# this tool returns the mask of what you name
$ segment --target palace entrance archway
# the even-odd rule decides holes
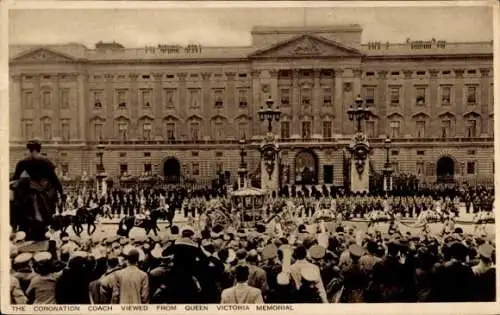
[[[309,150],[305,150],[298,153],[295,158],[295,184],[302,185],[316,185],[318,182],[318,160],[317,156],[313,151]]]
[[[454,181],[455,168],[454,161],[451,157],[445,156],[440,158],[437,162],[436,167],[437,183],[453,183]]]
[[[179,161],[175,158],[174,157],[170,157],[165,160],[163,164],[163,174],[165,178],[166,181],[170,183],[178,183],[180,182],[181,168]]]

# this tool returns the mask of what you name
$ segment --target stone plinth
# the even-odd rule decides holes
[[[261,188],[269,192],[273,191],[278,192],[279,188],[279,148],[276,142],[273,134],[268,134],[260,148],[261,156]]]
[[[353,193],[369,193],[369,179],[370,171],[369,156],[371,153],[372,149],[369,144],[366,135],[357,132],[354,136],[349,148],[351,154],[350,163],[350,191]]]

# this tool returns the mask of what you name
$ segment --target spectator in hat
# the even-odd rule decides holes
[[[400,246],[399,242],[396,240],[388,241],[387,248],[387,255],[379,262],[374,265],[372,273],[372,277],[368,292],[365,293],[365,300],[368,302],[383,302],[387,303],[394,302],[403,302],[405,298],[405,294],[406,272],[404,266],[399,260]]]
[[[433,277],[434,283],[431,297],[432,301],[447,302],[463,302],[472,301],[474,296],[474,274],[471,267],[467,266],[465,263],[467,254],[467,250],[466,246],[459,242],[454,242],[449,247],[449,255],[450,259],[435,270]]]
[[[262,296],[266,296],[269,289],[267,279],[266,273],[261,267],[257,266],[258,262],[258,254],[256,250],[252,250],[247,253],[246,262],[248,266],[249,270],[248,285],[252,286],[261,290]]]
[[[475,301],[482,302],[494,302],[496,298],[496,269],[493,265],[492,258],[495,254],[495,248],[489,244],[487,243],[481,245],[478,249],[479,263],[471,268],[475,276],[475,287],[474,291],[475,295]]]
[[[366,245],[367,252],[359,259],[359,263],[362,270],[365,274],[370,275],[371,275],[372,270],[374,265],[382,260],[381,258],[377,257],[378,246],[376,242],[372,240],[369,240]],[[350,258],[351,256],[352,258],[352,252],[351,254]]]
[[[52,255],[47,252],[41,252],[34,255],[33,257],[36,275],[32,279],[26,291],[26,295],[30,303],[37,304],[56,304],[56,284],[59,274],[53,273]]]
[[[269,244],[264,247],[261,254],[262,260],[262,268],[266,274],[266,278],[268,287],[268,291],[265,300],[270,303],[274,300],[278,284],[277,283],[277,278],[280,273],[282,269],[281,264],[277,261],[278,255],[278,248],[273,244]],[[280,302],[273,302],[278,303]]]
[[[341,302],[348,303],[364,303],[364,290],[368,283],[369,278],[366,272],[362,267],[360,263],[360,259],[362,258],[365,253],[364,249],[360,246],[356,244],[352,244],[348,249],[352,261],[350,265],[344,268],[341,273],[344,280],[344,290],[341,297]]]
[[[249,270],[248,266],[244,265],[237,265],[235,271],[236,285],[230,288],[223,290],[221,296],[221,304],[262,304],[264,301],[260,290],[256,288],[252,287],[247,284],[249,274]]]
[[[166,285],[166,295],[167,299],[166,303],[178,304],[189,303],[199,303],[209,296],[205,290],[209,287],[204,281],[207,277],[208,267],[209,262],[207,257],[199,247],[197,243],[193,241],[194,235],[194,229],[190,226],[186,226],[180,231],[181,238],[176,240],[173,245],[169,246],[163,253],[164,256],[173,256],[173,263],[172,270],[169,274]]]
[[[297,286],[299,290],[302,283],[302,269],[308,268],[316,270],[318,275],[320,275],[319,267],[313,264],[306,260],[307,254],[307,250],[302,246],[298,246],[294,252],[294,256],[296,260],[294,264],[292,264],[291,268],[291,274],[294,281]],[[316,285],[318,290],[322,303],[328,303],[325,289],[322,281],[321,277]]]
[[[19,282],[21,288],[25,293],[32,279],[36,274],[31,267],[30,263],[33,257],[32,253],[22,253],[15,257],[12,266],[14,272],[13,275]]]
[[[148,275],[143,271],[138,268],[139,257],[139,253],[136,249],[132,249],[125,253],[127,261],[127,267],[115,272],[112,284],[113,289],[112,298],[112,304],[139,304],[148,303],[149,299],[149,284]]]
[[[117,271],[121,269],[118,258],[115,254],[112,253],[107,256],[107,268],[104,274],[100,278],[89,285],[89,289],[91,292],[91,298],[93,298],[93,304],[109,304],[112,302],[113,284],[117,281],[115,277]]]
[[[10,298],[11,304],[27,304],[28,300],[24,292],[21,288],[19,281],[14,275],[10,275]]]
[[[90,304],[88,287],[90,282],[90,272],[87,259],[87,253],[85,252],[78,251],[73,253],[67,266],[62,272],[61,276],[58,279],[56,286],[56,296],[57,304]]]
[[[323,301],[320,291],[318,286],[321,281],[321,276],[319,270],[316,266],[311,264],[311,265],[305,267],[300,270],[301,274],[300,286],[298,290],[297,297],[298,298],[297,303],[322,303]]]

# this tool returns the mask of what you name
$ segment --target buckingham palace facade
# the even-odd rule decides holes
[[[391,138],[390,160],[396,172],[414,174],[426,182],[436,182],[441,174],[452,173],[456,180],[480,181],[492,179],[494,154],[493,147],[493,42],[447,42],[441,39],[407,40],[403,43],[361,42],[362,27],[355,25],[320,27],[256,27],[251,30],[252,42],[249,47],[215,47],[167,45],[139,48],[126,48],[115,42],[98,42],[93,49],[77,43],[34,46],[10,46],[10,169],[25,153],[25,140],[35,137],[42,140],[45,154],[57,164],[58,172],[66,176],[95,175],[99,159],[98,144],[104,144],[103,164],[110,177],[117,178],[126,173],[137,177],[145,173],[201,181],[211,179],[220,171],[235,180],[240,161],[240,139],[246,138],[247,163],[251,174],[258,171],[260,157],[258,148],[267,129],[265,124],[259,120],[258,111],[270,96],[281,110],[281,119],[272,126],[279,139],[283,168],[282,183],[297,184],[304,181],[300,173],[308,167],[310,183],[343,185],[346,150],[356,125],[348,119],[347,111],[359,94],[371,108],[373,115],[362,125],[374,149],[371,158],[373,169],[380,170],[386,160],[385,138]]]

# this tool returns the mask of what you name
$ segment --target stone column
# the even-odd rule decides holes
[[[353,83],[353,101],[359,95],[361,95],[361,81],[362,69],[354,69],[352,70],[354,78]]]
[[[387,129],[387,117],[388,107],[391,107],[390,102],[388,102],[388,96],[387,94],[391,92],[387,89],[387,70],[382,70],[378,72],[378,89],[376,102],[374,106],[379,109],[378,112],[379,117],[378,124],[378,130],[375,130],[377,138],[381,134],[385,134]]]
[[[278,103],[279,105],[277,98],[279,94],[278,91],[278,71],[276,70],[269,70],[270,78],[270,95],[277,105]]]
[[[87,127],[88,123],[87,107],[88,103],[86,95],[87,95],[86,91],[88,90],[87,85],[87,74],[79,73],[77,78],[78,92],[78,124],[79,128],[78,138],[81,142],[85,142],[89,138],[87,133],[88,129]]]
[[[53,137],[57,139],[58,141],[62,140],[61,123],[61,110],[62,106],[61,101],[60,78],[61,74],[57,74],[56,77],[56,82],[54,92],[55,94],[54,111],[53,110],[54,115],[53,119],[54,127],[53,129],[54,133]],[[89,138],[85,136],[85,140]],[[87,104],[85,104],[85,107],[87,107]],[[87,94],[86,90],[84,93]]]
[[[460,130],[462,134],[465,134],[464,129],[463,119],[463,115],[466,109],[466,104],[464,104],[464,82],[463,75],[465,70],[462,68],[453,69],[455,76],[455,111],[457,118],[455,124],[454,134],[457,134],[457,131]],[[439,121],[440,124],[440,120]]]
[[[251,74],[252,76],[252,99],[250,103],[251,105],[252,121],[255,122],[251,124],[252,128],[252,135],[261,135],[264,133],[263,128],[258,115],[258,111],[262,105],[263,101],[260,96],[261,88],[260,76],[261,72],[260,70],[252,70]]]
[[[180,73],[176,73],[179,80],[178,89],[178,99],[179,105],[178,103],[177,109],[180,114],[181,121],[176,132],[176,139],[180,139],[180,135],[184,134],[188,135],[186,124],[186,120],[188,115],[188,109],[190,105],[187,104],[187,98],[186,93],[187,95],[186,83],[187,73],[184,72]]]
[[[429,69],[430,80],[429,81],[429,99],[425,105],[428,110],[429,108],[430,116],[433,118],[437,118],[440,112],[441,104],[438,93],[438,80],[437,75],[438,77],[439,70],[433,69]],[[435,135],[439,135],[439,123],[438,128],[431,130],[431,134]]]
[[[154,132],[155,138],[158,137],[164,138],[163,125],[163,119],[164,117],[163,112],[164,104],[162,98],[163,90],[162,86],[162,82],[163,74],[161,73],[152,73],[155,81],[154,86],[155,86],[154,91],[154,96],[153,100],[155,117],[155,124],[154,128],[155,128]]]
[[[225,115],[231,119],[227,123],[225,133],[225,138],[230,137],[238,138],[238,132],[236,122],[232,119],[237,116],[239,105],[235,100],[235,81],[234,81],[236,74],[235,72],[226,72],[225,74],[227,79],[226,84],[226,96],[224,100],[224,112],[227,114]]]
[[[114,100],[115,96],[115,92],[113,84],[114,75],[109,73],[104,75],[105,81],[105,89],[104,93],[105,97],[106,115],[106,124],[103,137],[106,139],[115,138],[115,134],[114,127],[114,114],[117,103]]]
[[[140,74],[136,73],[129,73],[129,77],[131,81],[130,84],[130,92],[128,100],[129,104],[126,106],[131,109],[126,111],[130,113],[131,123],[128,127],[129,136],[129,140],[134,139],[142,138],[142,130],[138,123],[138,118],[139,106],[143,106],[139,102],[138,95],[139,91],[138,90],[138,85],[137,80]]]
[[[34,117],[33,122],[33,133],[36,138],[36,135],[41,135],[42,133],[42,129],[41,122],[40,118],[42,117],[42,106],[43,106],[40,93],[41,89],[40,88],[41,75],[34,75],[33,77],[34,81],[33,98],[33,108],[34,108],[33,112],[36,113],[32,116]]]
[[[413,70],[403,70],[404,78],[403,89],[403,93],[402,112],[405,118],[411,116],[412,110],[415,105],[413,84],[412,79]],[[406,130],[405,123],[401,126],[401,131]],[[388,126],[386,128],[386,134],[391,135]],[[432,130],[428,133],[432,135]],[[427,129],[432,126],[426,126]]]
[[[23,140],[23,135],[22,130],[23,126],[22,122],[23,98],[21,85],[22,75],[14,75],[11,77],[10,88],[10,95],[9,118],[10,123],[9,132],[9,140],[15,142]]]
[[[314,83],[312,93],[312,106],[313,122],[313,126],[312,135],[316,134],[318,135],[322,135],[322,124],[320,116],[321,108],[323,104],[321,96],[322,95],[321,90],[320,79],[321,69],[313,69]]]
[[[290,131],[291,136],[296,135],[301,135],[300,128],[300,121],[298,117],[300,116],[301,112],[300,92],[299,89],[299,69],[292,69],[292,80],[291,103],[291,111],[292,119]]]
[[[335,122],[333,126],[333,134],[343,134],[347,131],[343,128],[344,122],[348,119],[343,98],[343,78],[342,78],[344,70],[339,68],[334,70],[335,76],[335,80],[334,100],[334,104]]]
[[[204,72],[201,74],[203,80],[201,98],[203,116],[204,120],[202,128],[200,131],[200,138],[202,139],[207,136],[213,137],[211,130],[211,116],[215,105],[211,101],[211,86],[210,82],[211,74],[210,72]]]
[[[481,75],[480,84],[480,110],[481,112],[480,131],[481,134],[488,134],[489,110],[489,88],[490,84],[489,79],[490,68],[481,68],[480,71]]]

